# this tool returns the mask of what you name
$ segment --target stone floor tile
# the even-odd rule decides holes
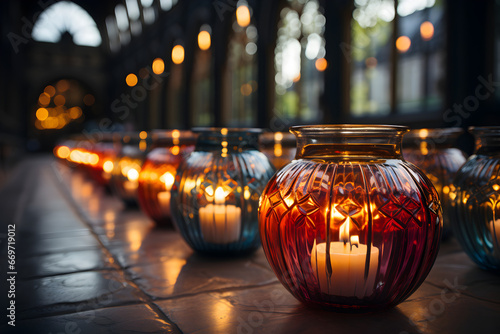
[[[149,295],[154,298],[166,298],[174,296],[200,293],[200,292],[248,286],[265,285],[278,281],[274,273],[255,264],[248,258],[224,259],[203,257],[197,254],[193,254],[187,258],[174,258],[165,259],[160,262],[128,268],[127,271],[138,286]]]
[[[397,308],[377,312],[357,314],[342,313],[306,306],[298,301],[279,283],[263,287],[218,293],[208,293],[176,299],[155,302],[181,330],[186,333],[287,333],[358,333],[380,331],[387,333],[400,333],[405,331],[409,332],[414,329],[407,316]]]
[[[63,274],[67,274],[75,272],[84,271],[107,269],[113,268],[113,265],[101,250],[84,250],[82,251],[66,251],[45,255],[26,258],[22,259],[17,265],[17,271],[20,278],[24,279],[36,277],[50,276]]]
[[[5,331],[0,331],[3,333],[39,333],[43,329],[43,333],[51,333],[55,334],[64,333],[140,333],[180,333],[176,326],[161,318],[148,305],[141,304],[134,305],[114,307],[92,310],[76,313],[33,319],[23,320],[17,321],[15,329],[5,327]]]
[[[131,303],[140,301],[140,295],[136,289],[128,284],[120,273],[113,271],[94,271],[88,272],[77,273],[26,280],[18,281],[16,287],[17,290],[16,299],[17,310],[19,318],[31,318],[61,312],[74,312],[116,305]]]

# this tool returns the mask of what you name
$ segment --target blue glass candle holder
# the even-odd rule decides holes
[[[469,129],[476,139],[475,153],[471,156],[458,172],[454,182],[450,196],[452,200],[450,211],[451,221],[453,232],[469,257],[484,269],[500,272],[500,127],[478,127]]]
[[[259,198],[267,183],[274,173],[274,168],[266,156],[258,150],[258,137],[262,130],[256,129],[196,128],[192,131],[199,134],[194,151],[180,164],[172,190],[171,208],[175,226],[189,245],[198,252],[225,255],[248,253],[256,249],[260,244],[258,230],[258,214]]]

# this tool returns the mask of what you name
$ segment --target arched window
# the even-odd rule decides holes
[[[38,41],[58,43],[63,33],[68,32],[73,38],[73,42],[78,45],[95,47],[101,45],[101,35],[94,20],[84,9],[72,2],[65,1],[61,1],[50,6],[42,12],[33,27],[32,36],[34,40]]]
[[[251,19],[251,8],[245,3],[241,3],[236,12],[233,21],[227,52],[227,61],[224,73],[223,121],[229,126],[256,126],[257,90],[257,46],[258,32]]]
[[[280,12],[274,62],[275,70],[275,113],[286,118],[309,122],[321,120],[322,114],[320,104],[320,98],[323,93],[324,81],[323,72],[327,65],[325,58],[326,52],[324,34],[326,19],[317,0],[287,0],[286,5]]]

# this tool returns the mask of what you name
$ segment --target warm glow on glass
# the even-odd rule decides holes
[[[42,121],[46,120],[49,115],[48,110],[45,108],[38,108],[36,112],[36,118],[41,121]]]
[[[141,131],[139,134],[140,139],[145,140],[147,137],[148,136],[146,131]]]
[[[274,140],[278,142],[282,140],[283,138],[283,134],[280,132],[276,132],[274,135]]]
[[[175,64],[181,64],[184,60],[184,49],[182,45],[177,45],[173,47],[172,52],[172,60],[174,63]]]
[[[180,136],[180,131],[178,130],[173,130],[172,133],[172,137],[175,138],[179,138]]]
[[[426,21],[422,23],[420,27],[420,32],[422,39],[426,40],[430,40],[433,37],[434,33],[434,27],[432,23],[428,21]]]
[[[112,161],[108,160],[104,162],[103,167],[103,171],[107,173],[111,173],[113,171],[114,167],[114,163]]]
[[[45,93],[40,94],[39,99],[39,103],[40,105],[45,107],[49,105],[50,101],[50,96],[49,94],[44,92]]]
[[[411,45],[411,41],[409,37],[405,36],[401,36],[397,38],[396,43],[396,48],[397,48],[399,52],[403,53],[408,51]]]
[[[207,31],[200,31],[198,35],[198,44],[200,49],[203,50],[207,50],[210,48],[211,44],[211,37],[209,32]]]
[[[326,70],[328,64],[326,59],[324,58],[320,58],[316,60],[315,65],[315,66],[318,71],[322,72]]]
[[[135,74],[131,73],[127,75],[126,80],[126,84],[131,87],[135,86],[138,82],[137,76]]]
[[[247,27],[250,23],[251,20],[249,8],[245,5],[242,5],[238,7],[236,11],[236,17],[238,25],[240,25],[242,27]]]
[[[228,129],[226,128],[222,128],[220,132],[221,132],[222,135],[227,135],[228,133]]]
[[[64,159],[68,158],[70,154],[71,153],[69,148],[66,146],[61,146],[57,149],[56,154],[59,158]]]
[[[161,58],[157,58],[153,60],[152,66],[153,72],[158,75],[162,74],[163,73],[165,68],[164,62]]]

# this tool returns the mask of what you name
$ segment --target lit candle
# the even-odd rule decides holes
[[[126,192],[128,196],[134,196],[138,188],[138,183],[139,173],[136,169],[132,168],[129,168],[127,172],[127,178],[128,179],[123,182],[123,187]]]
[[[221,187],[217,187],[214,194],[215,204],[209,204],[199,209],[199,218],[201,230],[203,237],[206,242],[218,244],[226,244],[235,242],[240,238],[241,222],[241,209],[233,205],[226,205],[225,200],[225,195],[224,191]]]
[[[345,223],[341,225],[339,233],[340,238],[340,242],[330,242],[329,257],[331,268],[331,277],[327,269],[327,243],[321,243],[317,245],[315,240],[311,256],[311,263],[313,270],[319,281],[321,291],[330,295],[350,297],[355,296],[362,298],[370,295],[374,288],[378,264],[379,248],[372,246],[368,254],[368,245],[360,244],[358,235],[349,237],[350,218],[348,217]],[[368,274],[365,279],[365,267],[369,253],[369,257]]]
[[[166,216],[170,216],[171,211],[170,206],[171,195],[170,191],[174,183],[175,179],[174,175],[170,172],[166,172],[159,178],[161,182],[163,182],[165,186],[166,191],[163,191],[159,192],[157,196],[160,209],[162,215]]]

